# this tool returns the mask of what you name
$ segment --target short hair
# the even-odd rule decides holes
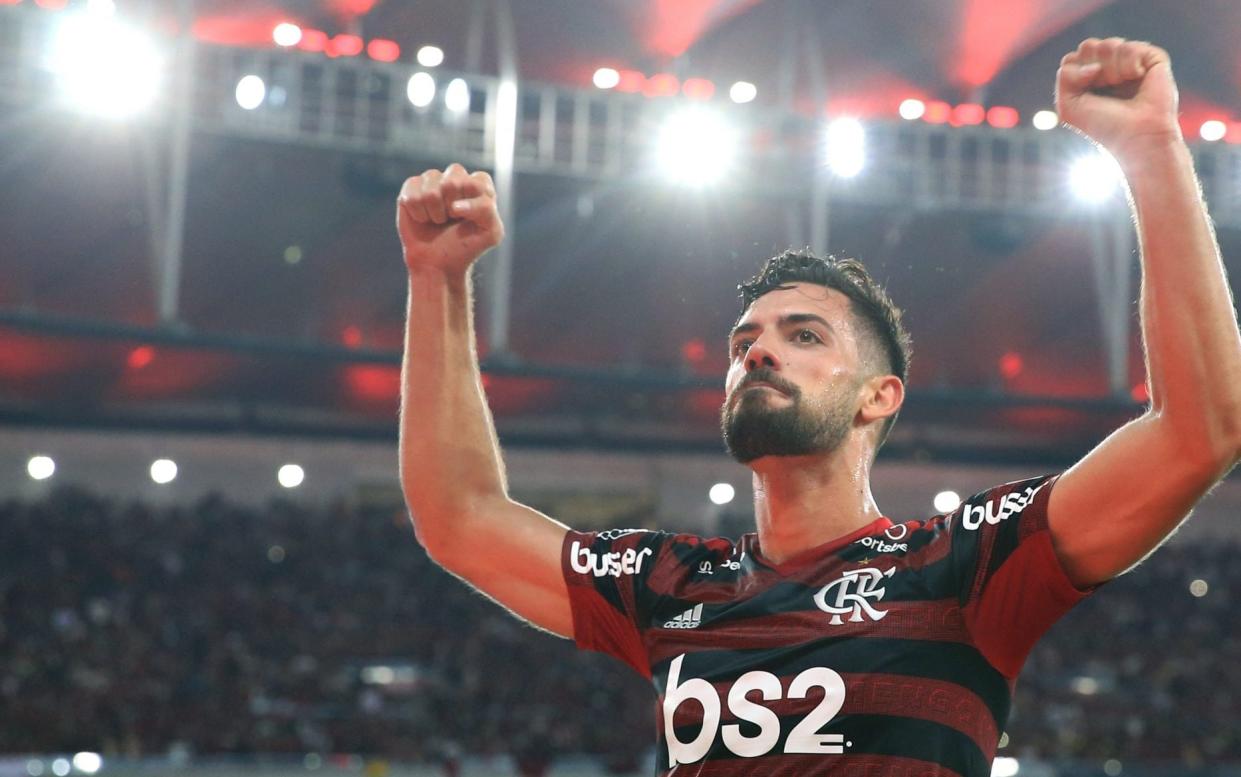
[[[859,352],[882,360],[872,365],[886,371],[875,374],[893,374],[906,384],[912,353],[912,340],[902,321],[902,312],[892,301],[883,288],[870,275],[862,263],[854,258],[839,259],[831,255],[820,257],[807,250],[800,251],[788,250],[767,260],[757,275],[738,286],[743,305],[738,323],[755,300],[771,291],[787,289],[791,283],[806,282],[834,289],[846,295],[851,301],[850,309],[860,335]],[[900,410],[886,419],[879,435],[876,451],[883,446]]]

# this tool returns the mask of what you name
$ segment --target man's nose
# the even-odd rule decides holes
[[[779,360],[776,354],[761,340],[753,343],[746,352],[745,364],[747,374],[761,367],[779,369]]]

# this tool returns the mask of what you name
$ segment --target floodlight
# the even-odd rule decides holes
[[[731,484],[722,482],[713,485],[709,491],[709,498],[712,503],[718,505],[723,505],[731,502],[735,496],[735,489]]]
[[[1225,135],[1227,130],[1227,126],[1223,121],[1217,120],[1207,120],[1201,125],[1199,130],[1201,138],[1206,141],[1217,141],[1222,139]]]
[[[246,110],[254,110],[261,106],[266,96],[266,86],[262,78],[256,75],[251,74],[243,77],[239,80],[235,90],[235,99],[239,106]]]
[[[151,464],[150,471],[150,475],[153,481],[158,484],[166,484],[171,482],[176,478],[178,468],[174,461],[167,459],[158,459]]]
[[[920,118],[925,114],[926,106],[922,100],[912,98],[901,101],[898,109],[899,114],[903,119],[910,120],[915,120]]]
[[[1044,131],[1054,129],[1059,123],[1058,115],[1054,111],[1048,110],[1039,110],[1032,116],[1032,124],[1036,129]]]
[[[53,459],[44,455],[36,455],[29,459],[27,466],[28,475],[35,480],[45,480],[51,477],[55,471],[55,463]]]
[[[431,45],[421,47],[417,52],[416,57],[418,63],[425,67],[435,67],[441,64],[444,58],[444,52],[438,47]]]
[[[445,104],[448,109],[455,112],[462,113],[468,111],[470,106],[470,93],[469,88],[465,80],[461,78],[454,78],[448,85],[445,90]]]
[[[277,476],[279,484],[286,488],[294,488],[300,485],[304,480],[305,474],[303,468],[296,464],[287,464],[280,467]]]
[[[865,165],[865,128],[856,118],[840,118],[832,121],[828,126],[826,133],[826,152],[827,164],[834,174],[842,178],[851,178],[857,175]]]
[[[77,752],[72,759],[72,766],[79,771],[86,774],[96,774],[102,767],[102,758],[98,753],[90,752]]]
[[[278,45],[284,47],[291,47],[296,45],[301,42],[303,36],[301,28],[297,25],[289,22],[283,22],[276,25],[273,31],[273,41]]]
[[[593,82],[596,87],[602,89],[613,89],[620,81],[620,76],[618,71],[612,68],[598,68],[593,75]]]
[[[661,172],[671,181],[681,184],[696,187],[715,182],[721,179],[733,164],[738,140],[736,131],[718,114],[708,109],[695,107],[683,110],[670,116],[660,131],[657,141],[656,156]]]
[[[1069,173],[1070,188],[1079,199],[1091,203],[1100,203],[1111,197],[1119,188],[1123,175],[1114,157],[1102,150],[1098,150],[1081,157],[1072,163]]]
[[[1019,773],[1020,767],[1018,759],[1010,757],[996,757],[993,762],[991,773],[992,777],[1013,777]]]
[[[111,118],[120,118],[138,113],[153,102],[159,90],[163,60],[152,41],[146,36],[108,14],[88,12],[67,15],[61,19],[48,54],[47,67],[54,73],[63,98],[69,107],[84,113]]]
[[[936,494],[933,500],[934,509],[941,514],[946,514],[950,513],[960,505],[961,501],[960,495],[956,492],[951,490],[945,490]]]
[[[416,107],[423,108],[429,105],[434,99],[436,92],[436,81],[428,72],[416,72],[409,80],[406,91],[408,99]]]
[[[734,103],[743,104],[753,101],[757,95],[757,87],[752,83],[744,81],[738,81],[733,84],[729,91],[730,98]]]

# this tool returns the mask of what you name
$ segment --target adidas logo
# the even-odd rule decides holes
[[[703,606],[703,603],[698,604],[663,624],[663,628],[670,629],[692,629],[696,628],[700,625]]]

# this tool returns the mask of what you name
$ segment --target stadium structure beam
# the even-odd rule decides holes
[[[189,180],[189,161],[192,119],[195,57],[197,46],[192,30],[194,17],[194,0],[177,0],[178,27],[171,103],[173,107],[168,130],[168,178],[163,213],[154,226],[162,230],[157,268],[157,299],[159,318],[165,324],[175,324],[179,317],[179,297],[181,270],[183,262],[184,233]]]
[[[1110,208],[1097,220],[1090,225],[1091,247],[1091,261],[1095,282],[1102,338],[1107,366],[1109,392],[1118,398],[1129,394],[1128,377],[1129,343],[1131,332],[1131,273],[1134,262],[1134,228],[1127,208]]]

